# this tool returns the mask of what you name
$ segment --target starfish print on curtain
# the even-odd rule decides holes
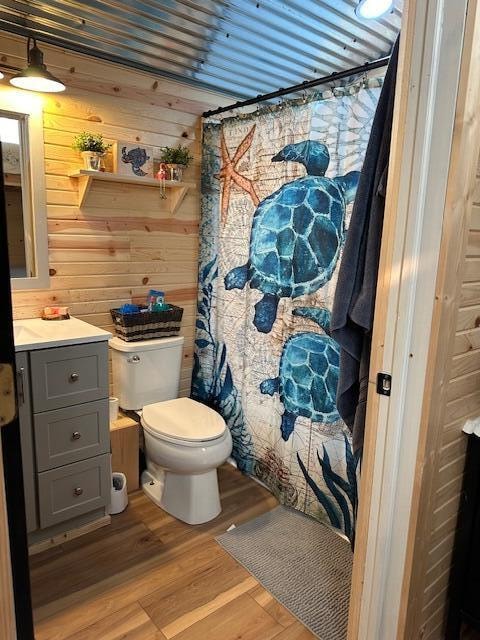
[[[219,172],[216,177],[223,181],[222,195],[221,200],[221,219],[222,225],[225,225],[227,219],[232,182],[249,194],[255,206],[259,205],[260,199],[256,192],[253,182],[249,179],[239,173],[236,168],[239,162],[251,146],[256,126],[255,124],[239,145],[232,159],[230,156],[223,131],[221,137],[221,152],[223,164]]]

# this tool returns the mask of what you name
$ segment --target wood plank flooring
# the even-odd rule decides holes
[[[172,640],[310,640],[315,637],[281,605],[239,564],[215,542],[214,537],[234,523],[238,525],[274,508],[278,502],[269,492],[227,464],[219,470],[223,512],[217,519],[204,525],[193,527],[180,522],[159,509],[139,491],[131,495],[128,509],[122,514],[112,517],[112,525],[32,557],[30,561],[35,623],[36,640]]]

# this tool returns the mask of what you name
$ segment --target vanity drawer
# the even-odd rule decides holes
[[[110,493],[110,470],[109,453],[91,459],[78,462],[38,474],[38,487],[40,522],[41,528],[45,528],[108,505]]]
[[[108,346],[106,342],[100,342],[41,350],[31,352],[31,370],[33,409],[35,413],[51,410],[76,404],[84,403],[108,397]]]
[[[109,452],[109,415],[108,398],[102,400],[41,413],[34,415],[35,446],[37,466],[37,470],[41,472]]]

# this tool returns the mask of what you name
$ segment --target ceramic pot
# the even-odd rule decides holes
[[[84,169],[91,171],[100,171],[104,170],[103,161],[104,153],[89,151],[80,152],[84,162]]]
[[[181,164],[165,163],[161,163],[164,165],[166,173],[166,180],[178,181],[182,181],[183,177],[183,171],[185,166]]]

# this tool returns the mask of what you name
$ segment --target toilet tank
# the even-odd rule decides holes
[[[109,340],[112,356],[113,388],[114,395],[119,398],[119,404],[121,408],[131,410],[138,410],[146,405],[161,401],[174,399],[178,397],[184,337],[179,336],[133,342],[127,342],[117,337]]]

